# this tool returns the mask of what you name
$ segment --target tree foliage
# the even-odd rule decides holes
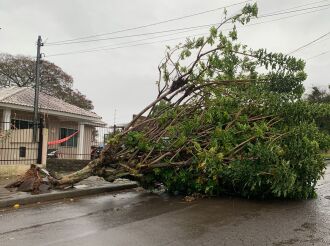
[[[312,90],[312,91],[308,96],[308,100],[312,102],[319,103],[330,103],[330,93],[325,90],[322,90],[317,87],[313,87]],[[330,86],[329,84],[329,88],[330,90]]]
[[[307,77],[304,71],[305,61],[279,53],[272,53],[264,49],[252,50],[239,43],[235,24],[245,24],[257,15],[257,5],[246,5],[239,14],[230,17],[226,14],[220,26],[211,28],[209,36],[189,39],[173,48],[167,47],[164,58],[159,65],[158,96],[131,121],[126,130],[113,136],[99,158],[93,161],[83,169],[59,180],[53,180],[54,185],[65,185],[73,183],[94,174],[104,177],[107,181],[112,181],[119,177],[126,177],[138,180],[144,187],[151,187],[156,183],[163,183],[169,192],[189,194],[198,193],[209,195],[232,194],[247,197],[269,197],[303,199],[315,197],[315,184],[322,176],[325,165],[320,153],[330,148],[330,136],[319,129],[315,123],[314,118],[328,116],[330,112],[329,105],[311,102],[301,99],[304,89],[302,83]],[[228,33],[222,32],[222,27],[230,22],[235,26]]]
[[[326,104],[330,105],[330,93],[325,90],[322,90],[317,87],[313,87],[313,88],[312,92],[308,95],[307,100],[313,103]],[[315,120],[317,124],[320,128],[321,130],[326,131],[329,135],[330,133],[330,117],[328,116],[323,116],[321,117],[315,119]],[[329,84],[329,88],[330,90],[330,86]]]
[[[93,109],[92,101],[88,99],[79,91],[73,89],[73,80],[71,76],[66,73],[59,67],[49,61],[43,60],[41,66],[41,77],[40,75],[41,90],[46,93],[54,96],[67,102],[82,108],[89,110]],[[19,55],[15,56],[8,54],[0,54],[0,87],[8,87],[12,86],[23,87],[33,87],[35,83],[35,60],[31,57]]]

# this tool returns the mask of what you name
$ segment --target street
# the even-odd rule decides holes
[[[330,75],[327,71],[330,67],[330,0],[246,1],[155,0],[127,1],[123,0],[27,1],[0,0],[0,246],[254,246],[330,246]]]
[[[318,183],[318,199],[303,201],[258,201],[226,197],[206,199],[198,199],[188,203],[181,197],[171,197],[165,194],[152,194],[138,189],[78,199],[26,206],[16,210],[10,209],[0,212],[0,246],[20,245],[24,246],[35,245],[175,245],[330,245],[330,173],[328,169],[324,179]]]

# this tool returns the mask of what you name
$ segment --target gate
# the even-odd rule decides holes
[[[10,122],[0,122],[0,165],[18,165],[41,164],[42,160],[42,133],[43,125],[39,123],[37,127],[36,139],[33,138],[34,134],[33,124],[31,121],[17,120],[14,119]]]

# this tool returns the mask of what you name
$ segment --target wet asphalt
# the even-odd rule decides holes
[[[132,245],[136,246],[157,245],[330,245],[330,168],[325,175],[325,179],[318,183],[318,199],[303,201],[258,201],[226,197],[207,199],[200,199],[190,202],[185,202],[182,197],[171,197],[165,194],[154,194],[138,190],[133,190],[77,199],[25,206],[17,209],[0,210],[0,246],[61,245]]]

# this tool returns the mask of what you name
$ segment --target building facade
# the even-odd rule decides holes
[[[32,164],[36,159],[38,146],[43,145],[45,149],[43,150],[44,157],[51,152],[55,153],[54,158],[71,159],[78,159],[89,160],[91,157],[91,149],[97,137],[97,127],[103,127],[107,124],[103,122],[101,117],[96,114],[65,102],[59,99],[41,92],[39,96],[39,113],[43,120],[44,129],[43,132],[43,143],[39,143],[33,137],[33,133],[34,89],[25,87],[12,87],[8,88],[0,88],[0,165],[13,164]],[[40,135],[38,131],[37,135]]]

